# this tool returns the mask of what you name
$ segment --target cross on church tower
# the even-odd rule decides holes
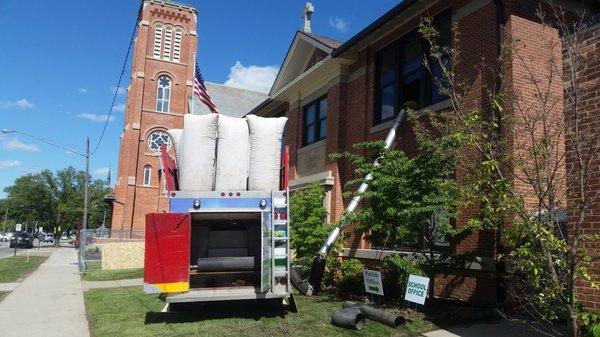
[[[302,16],[303,22],[303,26],[302,31],[306,33],[311,33],[311,16],[313,12],[314,14],[314,7],[311,2],[306,2],[305,7],[304,7]]]

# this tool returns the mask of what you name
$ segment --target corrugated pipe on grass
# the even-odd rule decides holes
[[[312,296],[313,292],[313,289],[309,282],[302,279],[296,270],[292,266],[291,270],[290,277],[292,285],[299,291],[303,294],[307,296]]]
[[[347,308],[335,310],[332,314],[331,321],[333,325],[349,329],[362,330],[364,326],[365,321],[365,317],[362,311],[358,308]]]
[[[378,321],[386,325],[396,328],[404,324],[405,324],[405,319],[403,316],[397,315],[388,311],[383,310],[375,308],[349,301],[345,301],[342,305],[343,308],[354,308],[358,309],[369,319],[373,320]]]

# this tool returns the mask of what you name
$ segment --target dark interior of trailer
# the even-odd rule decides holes
[[[196,289],[201,288],[236,287],[258,287],[260,278],[261,230],[261,213],[193,213],[192,220],[190,246],[190,288]]]

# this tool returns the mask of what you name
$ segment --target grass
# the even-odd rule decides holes
[[[29,263],[26,256],[17,256],[15,257],[11,257],[0,259],[0,283],[4,283],[17,282],[25,278],[35,270],[42,263],[47,259],[47,257],[33,256],[29,256]]]
[[[10,292],[8,292],[0,291],[0,303],[3,299],[3,298],[7,296]]]
[[[122,269],[118,270],[102,270],[100,261],[92,261],[85,264],[88,266],[84,275],[82,275],[82,280],[87,281],[98,281],[117,280],[130,279],[141,278],[143,275],[143,268]]]
[[[311,297],[296,296],[300,313],[288,313],[280,306],[261,306],[254,302],[233,302],[209,303],[197,305],[190,311],[159,313],[165,304],[155,295],[143,294],[141,287],[124,287],[122,288],[95,289],[85,292],[86,307],[92,330],[92,335],[96,337],[112,337],[165,336],[172,337],[195,336],[249,336],[253,337],[262,336],[304,336],[308,337],[321,336],[331,337],[340,336],[413,336],[433,328],[431,323],[418,319],[413,319],[397,330],[374,321],[367,320],[364,329],[360,331],[348,330],[330,325],[330,319],[332,311],[341,307],[341,301],[323,295]]]

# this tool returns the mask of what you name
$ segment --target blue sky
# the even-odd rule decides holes
[[[0,78],[0,127],[23,131],[78,150],[83,149],[85,136],[90,136],[92,147],[97,143],[112,97],[132,31],[139,2],[130,0],[83,1],[79,0],[47,1],[1,0],[0,5],[0,63],[3,69]],[[242,86],[268,87],[270,76],[280,65],[296,30],[301,27],[301,13],[305,2],[298,0],[274,0],[234,1],[184,0],[183,2],[198,8],[198,62],[206,81]],[[0,197],[5,196],[2,190],[21,175],[47,168],[53,171],[71,165],[83,170],[83,158],[49,146],[24,136],[0,134]],[[399,2],[390,0],[365,1],[361,0],[314,0],[312,32],[345,41]],[[96,178],[105,178],[110,166],[114,183],[118,158],[118,139],[123,126],[123,110],[118,108],[95,155],[91,159],[91,173]],[[121,94],[117,101],[118,107],[125,103]],[[253,81],[258,83],[242,83],[249,78]],[[126,73],[124,87],[128,86]]]

